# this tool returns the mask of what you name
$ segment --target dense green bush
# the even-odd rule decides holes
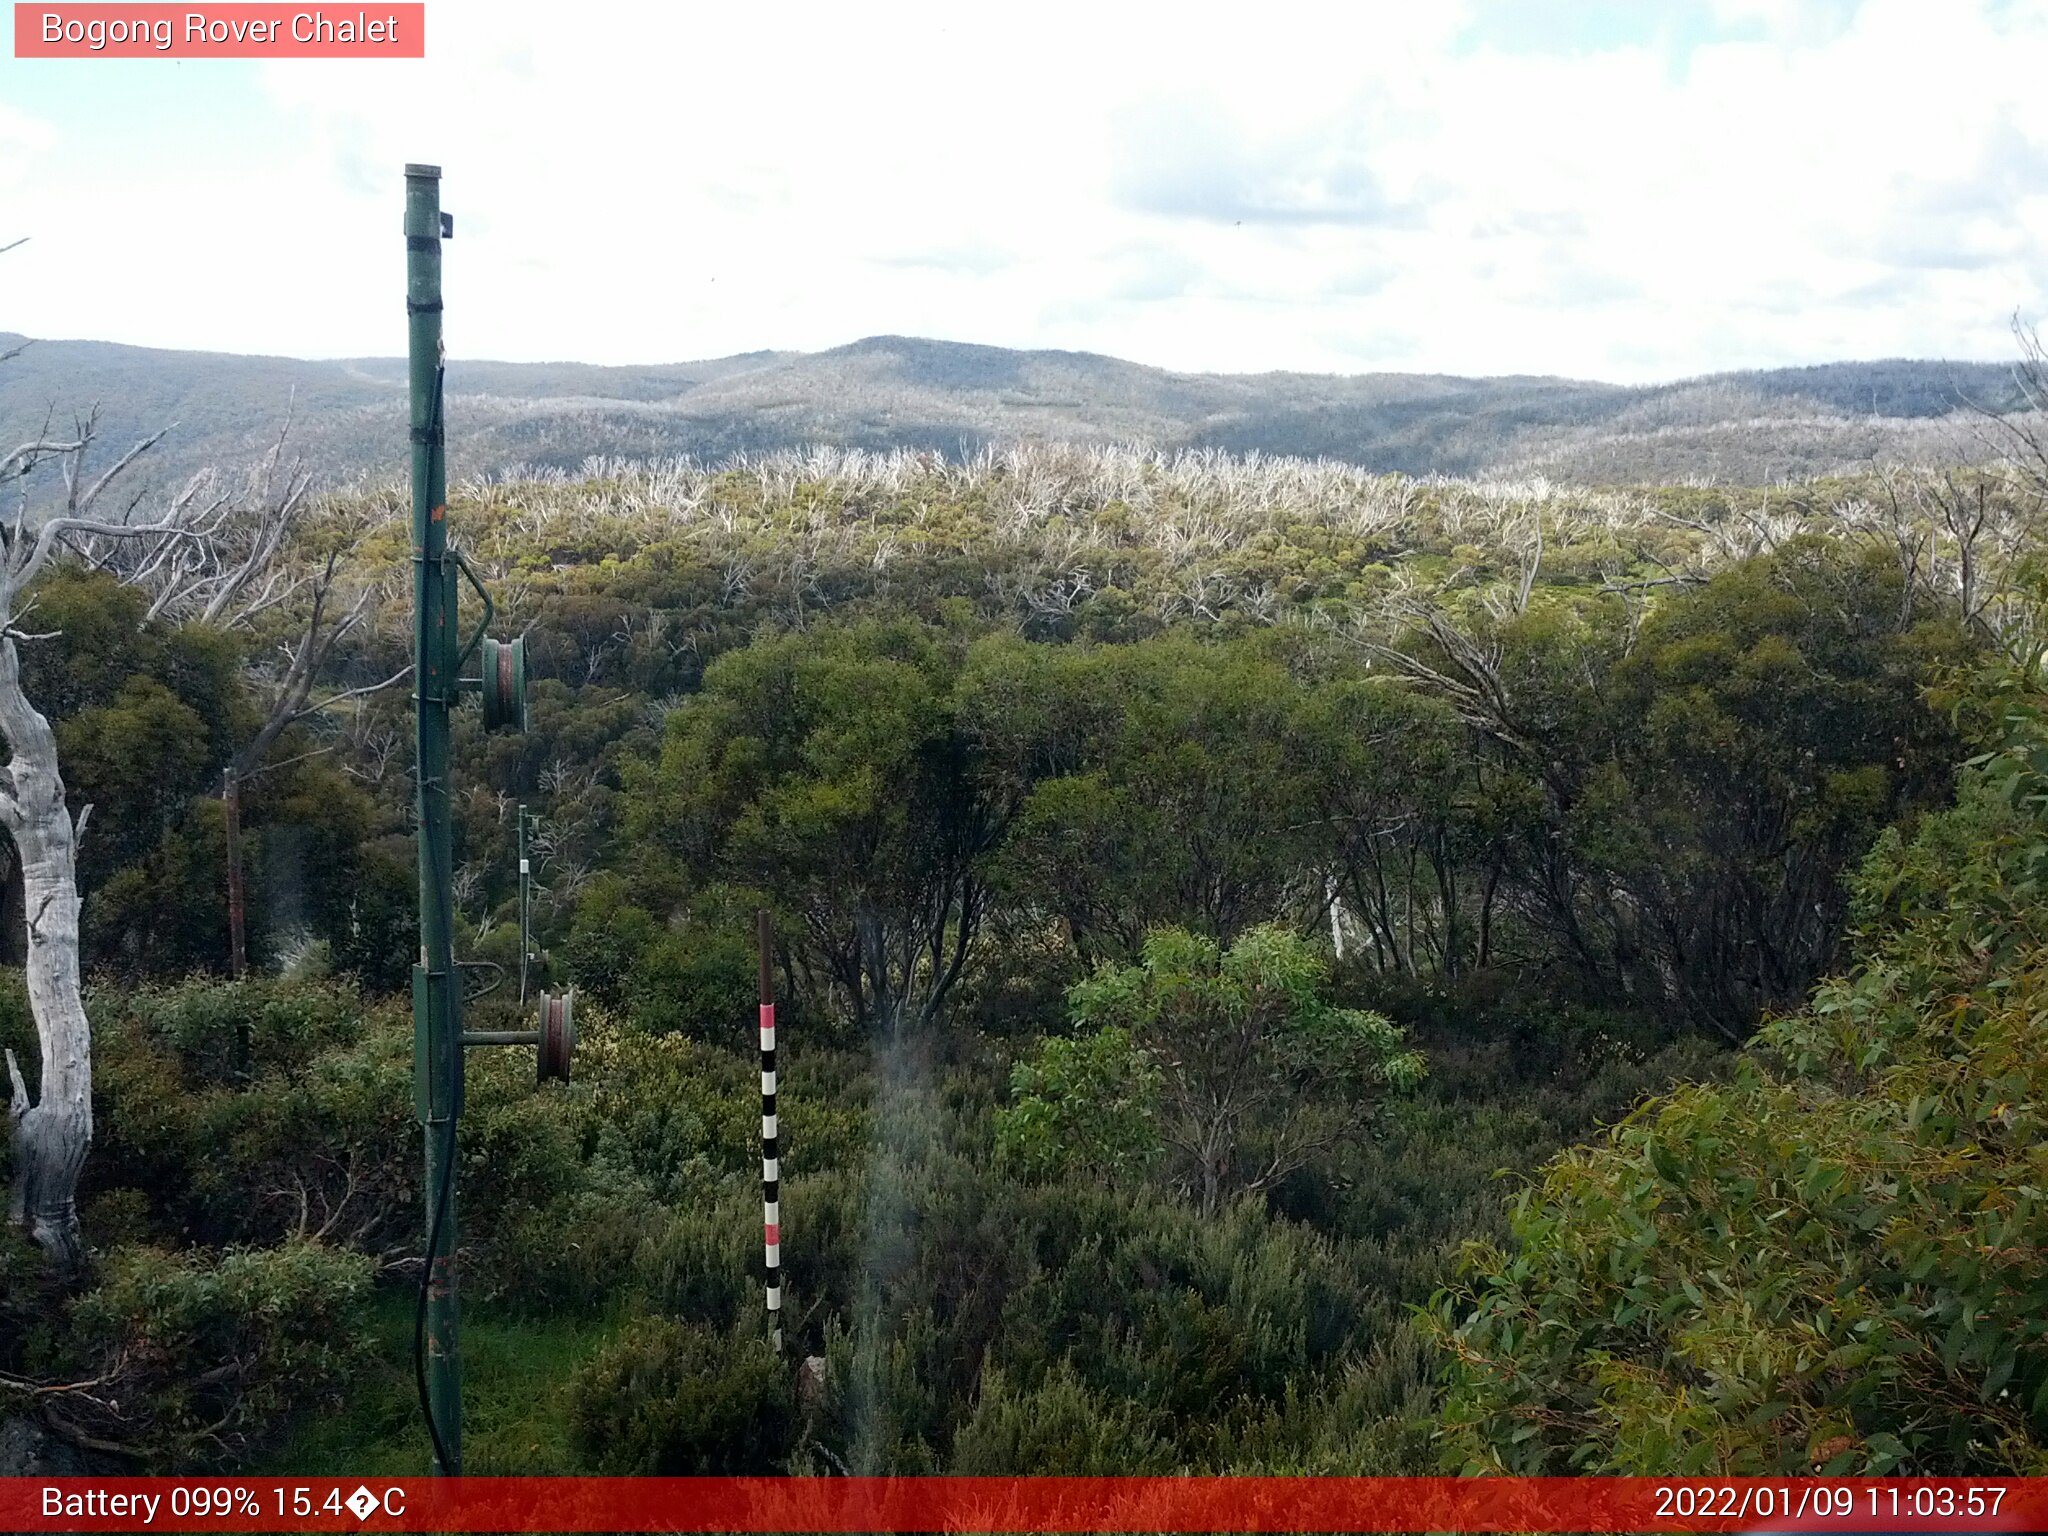
[[[0,1228],[0,1370],[18,1374],[26,1368],[31,1354],[40,1347],[47,1350],[51,1309],[48,1303],[55,1290],[40,1254],[12,1222]]]
[[[126,1248],[107,1256],[99,1284],[71,1305],[69,1348],[94,1360],[112,1378],[95,1398],[93,1427],[147,1452],[158,1465],[186,1466],[228,1455],[293,1411],[333,1401],[351,1385],[363,1359],[372,1268],[364,1258],[315,1243],[294,1241],[275,1248],[234,1250],[220,1255],[182,1253],[149,1247]]]
[[[1162,1146],[1173,1152],[1175,1181],[1211,1215],[1233,1194],[1264,1191],[1355,1134],[1369,1120],[1379,1088],[1411,1089],[1426,1075],[1422,1056],[1402,1047],[1400,1031],[1379,1013],[1334,1006],[1325,995],[1328,966],[1312,945],[1278,925],[1259,925],[1228,946],[1181,929],[1162,927],[1145,936],[1137,965],[1101,967],[1069,993],[1077,1022],[1098,1032],[1077,1042],[1049,1042],[1012,1077],[1019,1099],[997,1122],[1004,1151],[1044,1165],[1064,1139],[1115,1162],[1141,1163]]]
[[[626,879],[614,871],[595,878],[579,900],[574,921],[561,952],[569,979],[580,989],[614,1007],[624,1007],[634,969],[644,952],[659,938],[660,926],[650,912],[633,903]]]
[[[332,919],[329,934],[334,969],[359,980],[365,988],[387,995],[405,990],[418,944],[417,870],[404,847],[393,848],[388,838],[362,846],[354,867],[328,868],[323,877],[331,894]]]
[[[1857,883],[1863,931],[1856,969],[1818,989],[1808,1010],[1769,1024],[1730,1084],[1685,1089],[1643,1110],[1600,1144],[1563,1155],[1515,1202],[1513,1249],[1476,1249],[1465,1284],[1436,1301],[1435,1332],[1452,1358],[1447,1454],[1474,1467],[1515,1471],[1937,1473],[2048,1471],[2048,1287],[2037,1259],[2048,1240],[2044,1127],[2048,954],[2048,722],[2029,684],[2007,686],[2004,746],[1965,772],[1960,805],[1879,844]]]
[[[482,1299],[520,1314],[550,1319],[607,1314],[615,1310],[648,1251],[665,1230],[667,1212],[642,1182],[600,1165],[584,1168],[575,1188],[544,1203],[526,1201],[471,1224],[482,1226],[491,1238],[470,1272]]]
[[[675,1210],[656,1236],[641,1250],[636,1280],[651,1303],[666,1315],[689,1318],[716,1330],[730,1330],[764,1316],[764,1267],[759,1189],[735,1182],[712,1197]],[[805,1197],[784,1195],[785,1211],[804,1222],[806,1250],[815,1251],[831,1230],[812,1225],[813,1209]],[[785,1306],[794,1310],[795,1289],[785,1275]]]
[[[600,878],[579,902],[564,953],[569,978],[619,1011],[645,1033],[681,1033],[696,1039],[725,1044],[741,1041],[755,1025],[758,977],[754,913],[761,903],[749,893],[717,885],[699,892],[665,925],[630,899],[628,883],[616,875]]]
[[[85,1188],[96,1198],[131,1191],[159,1240],[227,1245],[312,1237],[389,1262],[418,1240],[422,1139],[413,1104],[412,1024],[405,1010],[389,1001],[369,1002],[345,982],[254,980],[204,983],[96,998],[98,1134]],[[599,1088],[535,1088],[530,1052],[474,1052],[467,1063],[463,1155],[465,1269],[475,1295],[536,1305],[593,1307],[650,1229],[653,1192],[628,1157],[609,1162],[600,1149],[615,1143],[597,1123]],[[238,1037],[250,1043],[251,1069],[246,1079],[229,1067]],[[587,1027],[600,1043],[608,1037],[601,1013],[591,1010]]]
[[[1247,1203],[1206,1222],[1188,1206],[1141,1189],[1117,1190],[1087,1178],[1028,1186],[1005,1182],[983,1161],[929,1146],[879,1151],[866,1185],[797,1186],[788,1197],[791,1294],[835,1321],[803,1338],[829,1360],[829,1384],[816,1443],[842,1466],[873,1471],[944,1470],[963,1426],[984,1410],[975,1457],[1024,1454],[1007,1424],[1039,1393],[1087,1417],[1074,1393],[1046,1383],[1071,1372],[1108,1421],[1143,1429],[1127,1450],[1154,1443],[1162,1464],[1217,1467],[1291,1401],[1315,1399],[1353,1351],[1403,1327],[1399,1308],[1382,1309],[1356,1286],[1341,1248]],[[1096,1465],[1121,1457],[1114,1440],[1097,1451]],[[991,1369],[1003,1379],[979,1410]],[[917,1114],[915,1095],[896,1108],[906,1120]]]
[[[168,991],[96,995],[93,1007],[97,1043],[95,1152],[87,1167],[87,1189],[128,1188],[142,1193],[165,1240],[243,1244],[316,1236],[378,1254],[410,1231],[419,1173],[418,1131],[411,1108],[411,1033],[404,1015],[390,1004],[368,1005],[347,987],[329,983],[251,981],[237,984],[189,983]],[[230,1068],[238,1035],[250,1041],[252,1070],[245,1080]]]
[[[1044,1175],[1116,1178],[1151,1164],[1165,1148],[1158,1125],[1161,1071],[1127,1030],[1111,1024],[1077,1037],[1048,1037],[1011,1071],[1012,1102],[995,1115],[997,1155],[1003,1162],[1024,1172]]]
[[[1147,1415],[1130,1402],[1107,1402],[1089,1389],[1069,1363],[1062,1361],[1032,1389],[1019,1391],[998,1366],[983,1370],[973,1412],[956,1434],[950,1471],[960,1476],[1119,1476],[1157,1474],[1173,1470],[1172,1447],[1154,1436],[1146,1426]]]
[[[664,1318],[638,1318],[580,1374],[574,1388],[573,1428],[577,1446],[592,1468],[605,1473],[673,1476],[766,1474],[779,1471],[791,1450],[796,1421],[795,1391],[789,1365],[762,1338]]]
[[[232,982],[192,979],[165,988],[141,989],[106,999],[126,1015],[117,1026],[102,1013],[101,1029],[138,1029],[173,1054],[184,1083],[196,1089],[269,1073],[294,1074],[328,1048],[356,1039],[363,1029],[364,1001],[349,988],[322,983],[309,984],[255,976]]]

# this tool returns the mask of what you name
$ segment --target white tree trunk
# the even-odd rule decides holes
[[[146,437],[94,480],[83,472],[98,420],[96,407],[72,440],[34,439],[0,456],[0,483],[22,482],[47,462],[61,467],[65,509],[30,531],[19,517],[0,533],[0,736],[9,758],[0,771],[0,820],[16,843],[23,871],[27,936],[26,982],[37,1033],[40,1078],[34,1101],[12,1050],[6,1053],[15,1166],[9,1211],[60,1268],[75,1269],[83,1259],[75,1192],[92,1136],[90,1033],[80,991],[76,849],[90,806],[73,823],[65,798],[54,732],[22,692],[16,643],[19,600],[54,557],[74,558],[154,593],[147,616],[178,615],[216,623],[238,602],[240,623],[298,591],[276,564],[305,502],[308,478],[294,465],[281,491],[275,482],[284,435],[251,481],[254,502],[242,507],[205,477],[197,478],[153,521],[100,521],[91,515],[99,496],[164,434]],[[303,685],[327,651],[311,649],[320,632],[323,602],[316,600],[306,652],[296,663],[295,681]],[[361,618],[367,597],[330,629],[323,647]],[[301,686],[294,707],[310,713]]]
[[[22,867],[27,928],[26,984],[37,1033],[40,1067],[39,1093],[32,1103],[17,1061],[8,1051],[15,1169],[9,1214],[61,1268],[76,1268],[84,1257],[74,1197],[92,1134],[90,1031],[81,996],[75,851],[78,831],[67,808],[52,727],[22,694],[15,642],[0,637],[0,733],[9,751],[0,816],[15,841]]]

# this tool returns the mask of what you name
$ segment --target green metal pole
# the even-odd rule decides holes
[[[455,1135],[462,1102],[459,985],[452,954],[452,840],[449,774],[449,712],[457,697],[454,571],[446,546],[444,434],[442,416],[441,216],[438,166],[408,165],[405,170],[415,620],[416,760],[421,950],[413,981],[416,1111],[424,1129],[428,1247],[423,1312],[424,1382],[437,1474],[458,1475],[461,1469],[461,1415],[456,1254]]]
[[[520,979],[519,1002],[524,1007],[528,994],[528,967],[530,952],[529,885],[529,858],[527,842],[528,820],[527,808],[523,803],[518,806],[518,865],[520,916]]]

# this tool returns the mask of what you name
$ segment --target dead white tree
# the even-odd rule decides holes
[[[1845,523],[1891,547],[1902,575],[1901,624],[1910,618],[1915,597],[1925,594],[1950,604],[1965,624],[1996,645],[2008,641],[2000,626],[2023,559],[2038,536],[2048,495],[2048,482],[2009,464],[1993,468],[1888,468],[1879,476],[1884,505],[1842,509]]]
[[[33,605],[27,589],[53,561],[74,556],[84,547],[124,546],[142,567],[169,559],[172,546],[204,537],[193,525],[199,498],[181,495],[161,518],[145,521],[99,518],[94,511],[116,479],[163,434],[144,439],[93,480],[85,475],[97,419],[89,415],[66,437],[44,431],[0,456],[0,485],[19,484],[21,491],[12,521],[0,521],[0,733],[10,758],[0,773],[0,820],[13,840],[22,873],[26,924],[26,985],[35,1025],[40,1076],[33,1098],[12,1049],[6,1051],[14,1157],[9,1213],[59,1268],[74,1270],[84,1258],[74,1197],[92,1134],[90,1031],[80,992],[76,851],[92,806],[68,807],[53,728],[23,692],[17,644],[43,638],[19,627]],[[62,510],[30,523],[26,482],[41,466],[56,463],[65,491]]]
[[[68,807],[54,730],[22,688],[18,644],[49,637],[23,627],[33,608],[32,583],[57,560],[76,560],[150,593],[149,617],[172,615],[215,623],[247,623],[311,580],[316,589],[307,641],[271,718],[302,716],[310,677],[333,644],[331,630],[323,644],[320,614],[336,567],[329,561],[324,578],[290,578],[280,558],[305,506],[307,481],[296,465],[279,480],[284,434],[250,481],[253,494],[237,495],[212,475],[197,476],[154,517],[137,518],[143,491],[110,516],[99,510],[121,478],[170,428],[140,439],[101,473],[87,473],[99,426],[96,406],[66,434],[52,431],[50,417],[33,437],[0,454],[0,493],[16,491],[12,521],[0,516],[0,737],[9,755],[0,773],[0,820],[13,840],[23,878],[26,937],[26,984],[36,1032],[38,1083],[33,1096],[12,1048],[5,1052],[14,1161],[9,1213],[59,1269],[76,1270],[83,1258],[75,1191],[93,1135],[91,1037],[81,995],[76,855],[92,806]],[[62,489],[61,506],[31,518],[30,483],[46,467],[55,467]]]
[[[2017,409],[2006,412],[1963,395],[1962,402],[1990,430],[1979,437],[2017,474],[2037,488],[2048,493],[2048,354],[2036,329],[2015,313],[2010,325],[2022,356],[2013,369]]]

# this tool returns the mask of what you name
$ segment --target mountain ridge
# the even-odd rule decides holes
[[[1962,418],[2019,405],[2010,364],[1893,358],[1721,373],[1639,386],[1525,373],[1479,377],[1434,373],[1178,372],[1090,351],[1030,350],[881,333],[818,352],[761,349],[714,358],[641,365],[451,359],[448,376],[451,468],[457,476],[537,467],[573,472],[591,458],[722,457],[820,442],[866,449],[912,448],[961,455],[1012,441],[1057,439],[1334,458],[1390,472],[1481,477],[1539,473],[1563,482],[1618,483],[1705,478],[1738,483],[1805,476],[1951,451]],[[406,362],[393,356],[316,359],[143,348],[98,340],[36,340],[0,371],[0,431],[21,435],[99,400],[108,449],[175,422],[150,471],[168,484],[211,464],[231,468],[263,452],[291,411],[293,445],[324,484],[394,477],[402,468]],[[0,349],[30,340],[0,332]]]

